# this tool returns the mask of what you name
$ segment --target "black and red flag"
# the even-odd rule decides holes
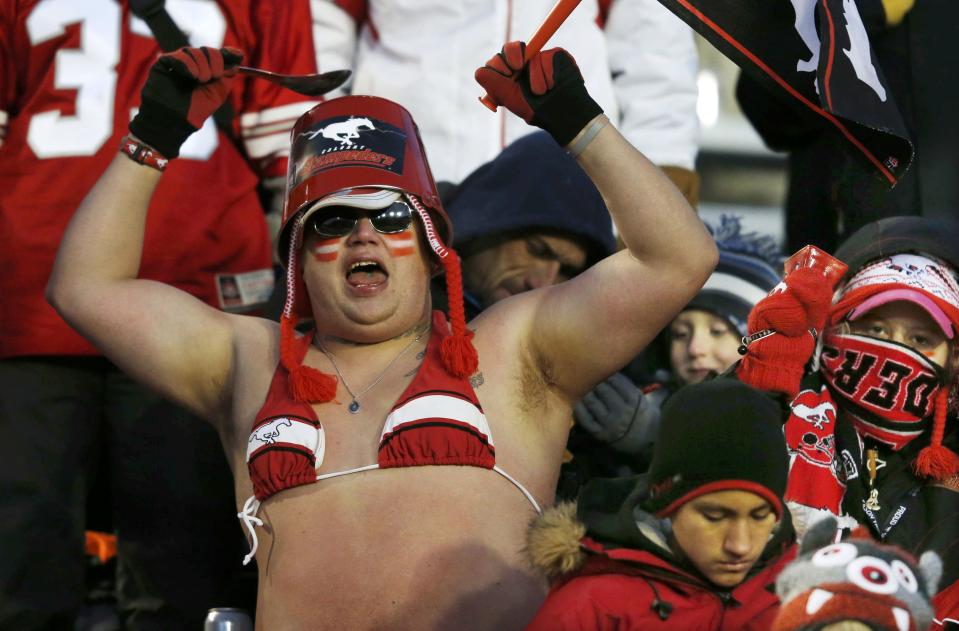
[[[825,118],[846,138],[871,167],[893,187],[912,162],[913,144],[872,50],[869,39],[854,0],[659,0],[749,75],[793,101]]]

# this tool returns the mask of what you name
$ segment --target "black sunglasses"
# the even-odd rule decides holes
[[[378,232],[384,234],[400,233],[409,228],[412,221],[412,210],[406,202],[397,200],[387,207],[380,209],[369,211],[340,206],[332,208],[333,214],[319,213],[309,220],[308,228],[321,236],[330,237],[342,237],[350,234],[354,229],[358,220],[362,218],[369,218],[374,229]]]

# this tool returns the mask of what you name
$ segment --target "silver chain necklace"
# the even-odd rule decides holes
[[[420,332],[395,356],[374,381],[359,393],[354,393],[340,371],[333,355],[325,349],[321,340],[317,337],[317,343],[320,349],[330,361],[338,377],[351,396],[351,401],[348,407],[348,411],[352,414],[357,414],[360,409],[360,404],[358,398],[367,393],[383,379],[390,369],[399,359],[403,355],[423,336],[424,332]]]

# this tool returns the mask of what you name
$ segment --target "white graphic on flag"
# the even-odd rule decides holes
[[[803,72],[816,72],[819,60],[820,42],[815,25],[815,13],[817,0],[791,0],[796,15],[795,28],[797,32],[810,52],[811,56],[808,60],[799,59],[795,70]]]
[[[853,0],[843,0],[844,13],[850,44],[850,49],[842,49],[851,62],[857,77],[873,89],[882,102],[886,102],[886,92],[879,80],[876,69],[872,63],[869,40],[860,16]]]

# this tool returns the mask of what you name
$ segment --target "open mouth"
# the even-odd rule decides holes
[[[718,374],[717,370],[705,368],[691,368],[689,371],[689,377],[690,381],[700,381],[714,377]]]
[[[815,588],[809,592],[806,603],[805,610],[807,615],[815,615],[827,605],[837,594],[825,589]],[[911,617],[908,611],[900,607],[894,606],[889,606],[889,611],[898,631],[908,631],[911,627]],[[883,619],[883,615],[882,607],[884,603],[878,602],[870,603],[866,602],[867,606],[871,604],[875,607],[872,611],[874,620],[878,621]],[[837,595],[842,598],[844,594],[841,593]],[[858,606],[862,606],[861,599]]]
[[[347,272],[346,277],[348,283],[355,287],[377,285],[384,283],[388,279],[388,274],[380,264],[372,260],[361,260],[353,263]]]

